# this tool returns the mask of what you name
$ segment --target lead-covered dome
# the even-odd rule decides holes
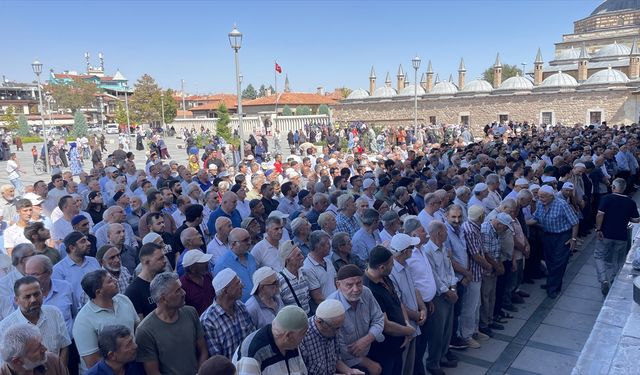
[[[477,79],[469,82],[463,88],[462,92],[467,93],[490,93],[493,89],[492,85],[488,81],[481,79]]]
[[[559,71],[558,73],[553,74],[548,77],[541,83],[540,87],[547,88],[575,88],[578,84],[575,78],[568,74]]]
[[[609,68],[597,72],[590,76],[582,85],[607,85],[626,84],[629,80],[625,73],[615,69]]]
[[[571,48],[563,50],[560,51],[556,57],[556,60],[576,60],[579,58],[580,54],[580,50],[576,49],[572,46]]]
[[[514,76],[504,81],[495,91],[529,91],[533,89],[533,85],[531,81],[521,76]]]
[[[429,94],[434,95],[453,95],[457,93],[458,92],[458,88],[453,83],[446,81],[445,81],[435,84]]]
[[[598,51],[592,56],[596,58],[603,57],[627,57],[630,53],[630,48],[622,44],[618,44],[616,41],[612,44],[606,45],[598,50]]]
[[[384,86],[383,86],[374,90],[373,95],[372,93],[371,97],[385,98],[383,97],[392,97],[397,95],[397,94],[396,90],[390,87]]]
[[[412,84],[405,86],[402,90],[401,89],[398,95],[403,96],[414,96],[415,94],[416,86]],[[419,85],[417,87],[417,95],[420,96],[425,94],[426,93],[424,89]]]
[[[362,99],[370,97],[369,92],[363,89],[357,89],[353,91],[348,95],[347,99]]]
[[[607,0],[596,8],[590,15],[599,15],[614,12],[626,10],[640,10],[640,0]]]

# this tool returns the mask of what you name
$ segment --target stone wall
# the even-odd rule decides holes
[[[610,124],[624,123],[628,124],[638,121],[638,109],[637,96],[627,89],[618,90],[584,91],[546,93],[542,92],[504,95],[491,95],[468,97],[431,98],[427,96],[418,99],[418,122],[424,124],[429,123],[431,117],[435,116],[436,122],[440,124],[452,124],[461,122],[461,116],[469,116],[469,123],[476,132],[486,124],[498,120],[501,115],[506,115],[510,121],[525,121],[538,124],[542,122],[542,112],[551,112],[554,125],[557,121],[564,124],[589,123],[589,111],[602,111],[602,120]],[[334,107],[333,115],[334,121],[361,121],[386,125],[409,125],[414,123],[413,99],[377,100],[368,100],[353,102],[344,102]]]

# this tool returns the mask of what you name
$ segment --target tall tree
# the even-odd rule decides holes
[[[250,84],[243,90],[242,94],[242,98],[245,99],[256,99],[258,95],[258,94],[252,84]]]
[[[270,91],[273,96],[275,94],[275,90],[271,84],[269,87],[269,89]]]
[[[30,130],[26,116],[24,114],[20,114],[18,117],[18,123],[17,134],[22,137],[24,137],[29,136],[30,132]]]
[[[74,115],[74,124],[73,128],[70,133],[70,136],[75,137],[82,137],[87,135],[87,126],[86,119],[84,115],[85,114],[80,111],[76,111]]]
[[[74,112],[82,108],[86,108],[94,106],[96,102],[95,94],[99,91],[97,87],[94,83],[80,79],[67,83],[63,83],[51,84],[47,86],[47,90],[51,92],[51,94],[55,100],[58,107]]]
[[[261,84],[260,88],[259,89],[258,95],[259,97],[263,97],[266,96],[266,88],[264,84]]]
[[[118,102],[116,108],[116,118],[115,116],[116,122],[120,125],[126,125],[127,123],[127,116],[125,108],[122,102]]]
[[[522,70],[515,65],[503,64],[502,71],[502,83],[507,79],[518,75],[522,76]],[[492,84],[493,84],[494,74],[494,69],[493,64],[483,72],[483,79]]]
[[[164,108],[165,122],[168,124],[172,123],[177,115],[178,104],[174,97],[174,91],[171,89],[167,89],[164,93]]]
[[[4,113],[0,119],[4,124],[5,129],[9,131],[13,131],[18,129],[18,124],[19,126],[17,119],[15,115],[15,109],[12,105],[8,106]]]
[[[320,115],[325,115],[329,116],[330,115],[330,111],[329,107],[325,104],[319,105],[317,113]]]
[[[154,79],[149,74],[145,74],[141,77],[140,77],[134,86],[134,93],[129,101],[130,117],[131,121],[135,123],[145,123],[149,124],[156,123],[160,123],[162,118],[161,111],[161,91]]]
[[[289,106],[287,105],[285,105],[282,110],[282,115],[285,116],[293,116],[293,112]]]
[[[222,101],[217,110],[217,116],[218,120],[216,126],[216,134],[220,137],[222,137],[225,141],[230,142],[233,137],[230,126],[229,125],[230,121],[230,117],[226,105]]]
[[[351,89],[344,87],[342,88],[338,88],[339,92],[340,92],[343,99],[346,99],[352,91]]]
[[[306,105],[296,106],[296,114],[297,116],[310,115],[312,114],[312,112],[309,106]]]

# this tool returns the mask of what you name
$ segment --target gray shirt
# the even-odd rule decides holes
[[[432,269],[437,289],[437,294],[440,295],[447,292],[450,287],[455,287],[457,283],[457,279],[456,277],[448,255],[448,249],[443,246],[438,247],[431,241],[429,241],[426,246],[426,254]]]
[[[254,295],[248,299],[245,305],[253,323],[257,329],[259,329],[266,325],[271,324],[279,310],[284,307],[283,301],[279,295],[275,296],[276,309],[274,310],[268,306],[263,303],[256,295]]]
[[[413,311],[418,311],[418,307],[415,284],[412,274],[408,267],[403,265],[394,259],[394,263],[390,278],[402,303],[409,309]],[[419,327],[415,321],[410,320],[410,324],[416,331],[413,336],[414,337],[418,336],[421,332]]]

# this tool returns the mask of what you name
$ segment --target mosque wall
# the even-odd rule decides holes
[[[492,95],[469,97],[433,98],[418,99],[418,123],[426,124],[434,122],[438,124],[458,124],[468,119],[474,133],[481,133],[485,124],[501,120],[526,121],[537,124],[545,122],[569,124],[580,123],[589,123],[600,114],[600,121],[606,121],[610,124],[630,123],[638,121],[638,96],[623,88],[623,90],[582,91],[545,93],[541,92],[526,94]],[[414,116],[413,100],[405,99],[401,100],[381,100],[373,101],[343,102],[335,106],[333,112],[334,121],[362,121],[387,126],[412,125]]]

